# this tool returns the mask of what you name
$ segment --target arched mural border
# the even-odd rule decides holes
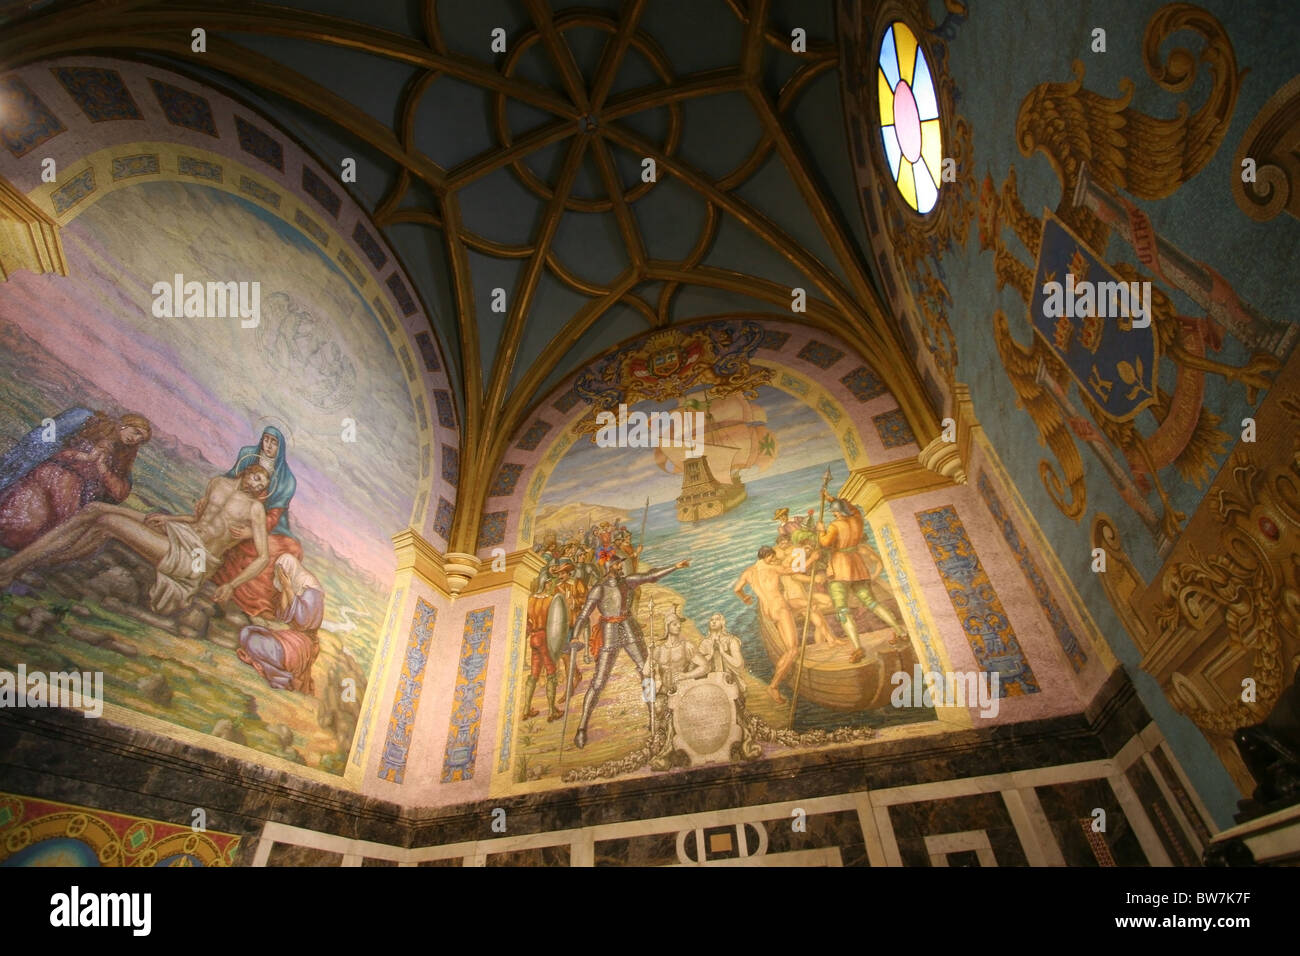
[[[0,170],[21,192],[24,180],[35,182],[23,195],[62,229],[109,193],[147,182],[170,181],[201,185],[237,196],[272,215],[316,247],[354,289],[378,323],[393,350],[410,394],[420,443],[420,467],[409,524],[429,537],[438,536],[436,509],[440,497],[456,502],[458,486],[445,475],[458,472],[457,464],[445,462],[444,445],[458,458],[460,439],[447,359],[407,270],[366,211],[307,147],[256,107],[198,77],[131,58],[76,55],[36,61],[8,74],[24,82],[60,128],[20,158],[0,152]],[[86,68],[116,72],[140,117],[121,121],[91,119],[55,77],[55,69]],[[161,108],[142,87],[157,78],[210,103],[216,138],[205,144],[194,139],[197,134],[159,117]],[[283,141],[281,169],[252,167],[230,152],[206,147],[238,143],[233,129],[237,112],[264,125]],[[315,205],[297,178],[308,171],[340,199],[334,215]],[[378,270],[345,231],[361,223],[386,260]],[[113,177],[113,161],[152,155],[158,171]],[[180,156],[223,167],[219,180],[181,173],[178,167]],[[90,170],[89,186],[59,211],[54,194],[75,185]],[[47,156],[57,159],[58,182],[39,181],[40,160]],[[418,332],[428,332],[437,368],[431,370],[425,347],[414,340]],[[413,310],[407,314],[389,282],[397,275]],[[130,128],[132,135],[118,138],[111,134]],[[446,409],[434,393],[441,391],[447,396]],[[108,142],[89,152],[85,148]]]

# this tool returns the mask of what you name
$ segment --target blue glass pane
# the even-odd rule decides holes
[[[892,91],[897,85],[900,78],[897,61],[893,28],[891,27],[885,34],[879,59],[879,64],[884,71]]]
[[[932,78],[922,51],[918,45],[913,80],[912,89],[917,105],[919,117],[922,121],[938,118],[939,112]]]

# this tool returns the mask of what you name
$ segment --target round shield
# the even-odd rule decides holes
[[[562,656],[569,639],[569,611],[566,597],[562,594],[556,594],[551,601],[547,612],[546,629],[547,646],[553,659],[557,661]]]

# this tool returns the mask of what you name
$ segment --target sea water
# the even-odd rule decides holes
[[[680,594],[685,603],[679,612],[705,634],[710,614],[723,613],[729,630],[740,638],[747,670],[766,684],[775,670],[760,637],[756,605],[746,605],[732,590],[741,573],[756,562],[759,547],[774,544],[779,526],[772,516],[778,508],[788,507],[791,519],[802,517],[810,507],[820,514],[820,491],[827,464],[822,463],[778,475],[746,481],[748,499],[718,518],[693,523],[677,521],[675,500],[651,504],[647,516],[645,546],[638,569],[664,567],[689,558],[690,569],[675,572],[660,583]],[[801,698],[797,704],[795,730],[872,725],[915,721],[920,712],[910,708],[852,713],[833,711]],[[847,471],[842,462],[831,463],[831,493],[847,480]],[[637,543],[641,514],[631,508],[627,522]]]

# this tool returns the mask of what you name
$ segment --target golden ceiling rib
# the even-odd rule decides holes
[[[452,168],[447,174],[447,189],[459,189],[495,171],[520,160],[531,153],[573,135],[575,126],[574,122],[567,120],[559,120],[537,128],[517,138],[511,138],[509,145],[497,145]]]
[[[594,152],[600,176],[607,192],[611,198],[617,223],[633,267],[638,270],[642,269],[646,260],[646,249],[634,217],[624,197],[623,188],[608,145],[600,137],[594,137],[593,142]]]
[[[833,43],[820,43],[810,44],[804,53],[795,53],[791,48],[791,38],[783,36],[766,27],[763,32],[766,42],[773,47],[796,56],[812,60],[828,59],[833,60],[838,58],[837,51]],[[750,14],[745,5],[737,0],[726,0],[727,4],[743,26],[750,26]],[[760,23],[765,17],[760,17]]]
[[[525,0],[530,16],[548,51],[554,65],[559,72],[569,98],[581,114],[586,114],[590,108],[586,93],[585,83],[568,44],[561,39],[553,21],[549,5],[543,0]]]
[[[804,249],[778,225],[764,214],[735,195],[721,191],[703,174],[684,162],[664,154],[659,148],[621,127],[609,127],[604,130],[604,135],[635,154],[654,158],[660,170],[659,176],[670,175],[684,183],[726,212],[768,244],[815,285],[848,316],[864,317],[861,309],[826,266],[810,252]],[[787,303],[791,297],[787,287]]]
[[[483,382],[474,294],[465,245],[461,236],[461,219],[458,199],[455,193],[449,192],[440,197],[445,238],[451,268],[457,328],[459,335],[459,349],[464,387],[463,440],[464,447],[475,447],[481,438]]]
[[[763,47],[765,37],[768,8],[767,0],[754,0],[754,4],[748,13],[748,20],[745,24],[746,30],[743,42],[740,63],[741,72],[752,82],[761,76]],[[737,8],[733,4],[733,10]]]
[[[723,67],[675,77],[670,85],[647,85],[629,90],[612,97],[601,111],[601,119],[608,121],[656,107],[666,106],[689,99],[743,90],[747,81],[741,73],[732,67]]]
[[[494,410],[504,406],[510,377],[521,343],[523,330],[547,257],[588,142],[586,136],[577,136],[571,142],[551,200],[543,212],[534,241],[534,252],[516,283],[508,309],[505,327],[493,358],[491,377],[484,399],[484,418],[491,420]],[[481,445],[470,446],[477,455],[487,450]],[[492,462],[480,462],[485,468]],[[462,461],[468,456],[463,451]]]
[[[805,203],[812,212],[820,231],[827,241],[841,268],[848,277],[859,300],[873,305],[876,314],[883,315],[887,312],[871,282],[861,268],[859,257],[854,251],[845,231],[818,184],[809,172],[801,151],[789,135],[769,97],[759,86],[750,86],[749,95],[759,119],[772,138],[779,154]]]
[[[592,86],[589,108],[594,113],[600,112],[605,104],[605,100],[636,32],[644,9],[645,0],[628,0],[620,16],[617,28],[613,39],[607,42],[596,71],[595,81]]]
[[[525,81],[508,78],[493,68],[463,55],[435,52],[430,46],[406,36],[356,21],[305,10],[243,0],[230,0],[218,7],[179,0],[165,0],[152,9],[112,16],[112,33],[178,31],[188,46],[191,29],[200,24],[209,32],[209,53],[216,47],[211,34],[223,32],[263,34],[312,41],[375,55],[410,65],[424,67],[499,92],[544,111],[576,120],[582,113],[555,92]],[[0,59],[9,60],[7,46],[0,46]],[[77,13],[76,8],[59,15],[71,20]]]
[[[508,440],[531,409],[531,397],[564,355],[590,328],[603,313],[644,279],[630,266],[611,283],[610,290],[605,296],[591,300],[578,310],[549,341],[537,358],[524,373],[516,387],[512,392],[499,419],[502,426],[497,430]]]

